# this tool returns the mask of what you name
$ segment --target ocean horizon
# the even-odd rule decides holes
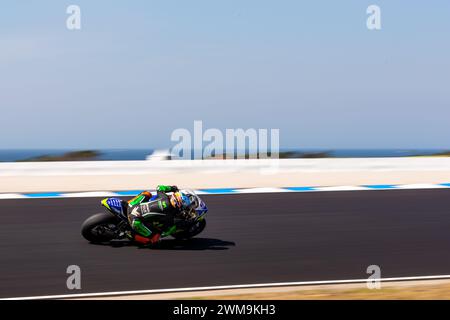
[[[285,148],[280,151],[283,152],[308,153],[326,153],[329,157],[344,158],[354,157],[358,158],[373,157],[402,157],[418,155],[430,155],[448,151],[448,149],[303,149]],[[21,161],[43,156],[57,156],[62,155],[68,152],[84,150],[82,149],[0,149],[0,162],[10,162]],[[152,154],[155,149],[91,149],[100,153],[96,160],[145,160],[147,156]]]

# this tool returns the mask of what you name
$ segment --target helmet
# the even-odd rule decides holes
[[[191,207],[192,203],[191,199],[188,195],[183,192],[178,191],[174,193],[173,193],[170,200],[173,206],[178,208],[181,209],[187,209]]]
[[[198,197],[194,194],[192,194],[188,193],[187,195],[189,199],[191,204],[189,205],[194,209],[195,209],[199,206],[199,202]]]

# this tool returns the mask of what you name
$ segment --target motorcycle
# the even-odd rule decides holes
[[[83,237],[87,240],[93,243],[102,243],[109,242],[113,240],[131,239],[130,235],[134,232],[129,224],[127,215],[128,209],[128,202],[124,200],[116,198],[106,198],[101,201],[101,205],[108,211],[95,214],[86,219],[82,225],[81,232]],[[191,195],[191,200],[194,204],[193,209],[185,217],[181,222],[175,224],[176,228],[172,233],[162,232],[161,239],[170,236],[179,240],[185,240],[190,239],[201,233],[206,228],[206,221],[205,217],[208,209],[204,201],[191,190],[185,190],[185,192]],[[158,196],[153,196],[150,201],[154,200]]]

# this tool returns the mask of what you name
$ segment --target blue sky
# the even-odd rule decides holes
[[[229,1],[194,0],[186,1],[2,1],[0,19],[0,149],[23,148],[152,148],[171,147],[170,134],[177,128],[193,129],[193,120],[203,120],[204,128],[279,128],[282,148],[450,148],[450,42],[450,1],[367,1],[357,0],[335,1]],[[371,3],[381,6],[382,31],[369,31],[366,27],[366,9]],[[82,29],[77,31],[66,30],[66,7],[71,4],[80,5]]]

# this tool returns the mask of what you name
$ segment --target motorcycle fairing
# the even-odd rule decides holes
[[[196,211],[199,217],[200,217],[206,214],[208,210],[208,209],[205,203],[199,197],[199,204],[197,208],[195,208]]]
[[[126,214],[124,211],[122,204],[123,200],[115,198],[106,198],[101,201],[102,205],[108,209],[108,210],[114,214],[121,216],[125,216],[126,218]]]

